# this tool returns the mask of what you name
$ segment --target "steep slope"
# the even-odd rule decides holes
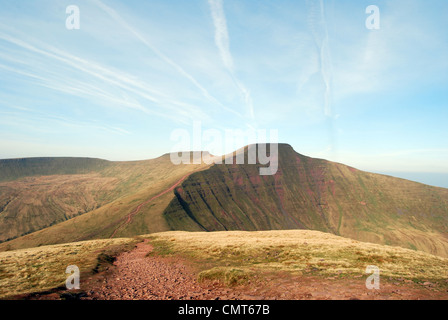
[[[172,230],[208,231],[231,230],[308,229],[327,232],[359,240],[418,249],[442,256],[448,256],[448,190],[392,177],[364,172],[344,165],[323,160],[310,158],[297,153],[288,145],[280,144],[278,148],[279,152],[279,168],[274,176],[260,176],[258,170],[261,165],[214,165],[210,169],[192,175],[174,191],[176,197],[171,202],[164,212],[164,217]]]
[[[259,169],[264,165],[257,164],[173,165],[168,154],[156,159],[145,161],[117,163],[112,162],[95,172],[65,175],[27,177],[1,183],[0,188],[22,183],[26,188],[16,187],[21,192],[29,192],[18,202],[25,206],[28,201],[40,201],[44,194],[53,194],[53,203],[57,203],[68,219],[70,198],[77,204],[73,208],[95,204],[99,207],[68,220],[4,243],[0,244],[0,251],[50,244],[113,237],[126,237],[170,230],[205,231],[230,230],[271,230],[306,229],[322,231],[357,240],[421,250],[448,258],[448,189],[438,188],[387,176],[365,172],[337,163],[311,158],[297,153],[288,145],[278,144],[278,170],[273,176],[260,176]],[[28,215],[28,222],[37,221],[35,215]],[[46,179],[47,186],[38,185],[39,179]],[[238,151],[247,155],[247,147]],[[12,209],[12,201],[5,208]],[[62,179],[59,184],[51,179]],[[94,199],[89,202],[79,199]],[[237,157],[235,153],[226,157]]]
[[[123,162],[113,162],[96,159],[72,158],[42,158],[6,160],[0,162],[0,179],[5,180],[0,183],[0,241],[12,239],[62,222],[89,212],[99,212],[78,221],[84,221],[89,220],[83,230],[65,230],[72,236],[69,240],[83,236],[84,232],[90,230],[89,234],[106,237],[111,236],[105,231],[101,233],[98,229],[106,228],[102,218],[91,218],[103,215],[105,219],[114,218],[106,224],[113,228],[115,222],[126,216],[136,203],[147,196],[155,195],[173,180],[197,168],[197,166],[173,166],[168,155],[155,159],[143,161]],[[114,214],[106,212],[111,209]],[[46,241],[54,238],[49,236]],[[149,232],[148,228],[142,230]]]

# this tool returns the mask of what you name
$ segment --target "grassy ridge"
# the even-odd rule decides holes
[[[59,243],[65,243],[84,240],[109,238],[113,233],[115,237],[131,237],[135,235],[169,230],[162,216],[163,211],[174,196],[172,192],[168,192],[162,196],[141,207],[138,213],[128,223],[128,215],[136,210],[138,206],[169,188],[185,175],[197,170],[207,169],[208,165],[173,165],[168,155],[156,159],[143,161],[114,163],[99,173],[85,175],[72,175],[66,176],[58,175],[41,177],[41,183],[26,184],[26,188],[16,188],[19,193],[14,196],[20,206],[34,210],[27,210],[27,214],[19,215],[20,210],[12,210],[10,214],[6,211],[0,214],[0,235],[8,234],[9,230],[18,231],[24,225],[30,226],[34,223],[39,222],[39,217],[44,217],[45,210],[50,210],[54,214],[59,212],[46,200],[50,198],[59,201],[60,213],[67,213],[70,209],[80,205],[85,197],[89,198],[95,206],[100,205],[87,212],[41,230],[35,227],[37,231],[0,244],[0,251],[26,248]],[[85,179],[83,183],[75,184],[67,180]],[[7,230],[8,222],[15,223],[15,227]],[[9,188],[13,184],[23,183],[20,181],[7,182]],[[59,193],[57,197],[53,197],[55,189]],[[65,205],[65,199],[74,203]],[[13,201],[5,208],[12,208]],[[2,221],[3,216],[7,221]],[[43,220],[41,226],[45,226]],[[2,194],[0,189],[0,200]],[[41,190],[46,192],[37,192]]]
[[[0,298],[5,298],[10,296],[35,292],[40,292],[58,287],[65,286],[65,282],[68,276],[65,272],[67,266],[72,265],[79,266],[81,284],[84,277],[98,271],[101,261],[104,256],[114,256],[123,251],[131,249],[137,241],[134,239],[121,239],[99,240],[48,246],[0,253]]]
[[[113,231],[113,226],[107,230],[102,230],[113,221],[117,221],[127,215],[139,202],[144,200],[146,196],[155,195],[162,190],[169,187],[171,182],[182,174],[198,169],[200,165],[184,165],[176,166],[171,163],[169,156],[166,155],[155,159],[142,161],[112,162],[95,159],[71,158],[43,158],[8,160],[0,161],[0,166],[9,167],[4,171],[0,171],[3,176],[15,176],[16,180],[0,182],[0,242],[9,240],[47,228],[90,212],[103,212],[113,209],[112,213],[108,212],[102,217],[91,219],[87,222],[83,219],[85,230],[73,229],[67,232],[72,233],[72,238],[67,238],[62,242],[68,242],[80,239],[89,239],[104,237],[108,238]],[[166,230],[164,222],[156,218],[148,218],[141,221],[143,223],[151,223],[153,228],[143,227],[131,234],[124,232],[128,235]],[[158,210],[160,203],[152,209]],[[162,204],[162,211],[167,204]],[[44,239],[43,244],[50,244]]]
[[[217,279],[229,284],[236,283],[249,279],[252,275],[273,272],[286,272],[299,275],[310,274],[328,277],[357,277],[365,275],[366,266],[371,265],[379,266],[381,276],[391,278],[402,278],[417,282],[430,281],[446,286],[446,279],[448,279],[448,259],[417,251],[410,250],[398,247],[393,247],[361,242],[317,231],[301,230],[289,230],[285,231],[267,231],[245,232],[238,231],[222,232],[166,232],[149,235],[155,248],[153,254],[168,255],[180,255],[195,263],[200,270],[199,277],[203,279]]]
[[[25,177],[43,175],[72,174],[80,174],[84,173],[97,172],[110,166],[111,162],[105,160],[90,158],[51,157],[53,158],[32,158],[10,159],[0,160],[0,182],[14,180]]]
[[[120,183],[117,178],[109,177],[104,177],[97,173],[66,175],[57,175],[25,178],[15,181],[0,183],[0,241],[12,239],[64,221],[96,209],[111,201],[120,195],[118,188]]]
[[[137,242],[145,238],[150,239],[154,249],[149,255],[178,256],[187,259],[197,267],[199,280],[217,280],[231,286],[245,283],[255,277],[259,279],[275,274],[310,275],[327,279],[353,279],[366,276],[366,266],[371,265],[379,266],[381,280],[395,281],[397,279],[419,283],[430,281],[440,290],[447,290],[448,268],[448,259],[413,250],[361,242],[317,231],[301,230],[287,230],[285,231],[266,231],[244,232],[240,231],[220,232],[164,232],[130,238],[85,241],[4,252],[0,252],[0,298],[21,294],[44,291],[63,286],[67,277],[65,270],[68,265],[77,265],[81,272],[81,290],[83,280],[97,270],[104,257],[112,257],[123,251],[132,249]]]

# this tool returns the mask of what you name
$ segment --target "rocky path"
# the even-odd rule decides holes
[[[211,285],[201,285],[197,282],[196,277],[187,265],[175,259],[147,256],[147,253],[151,251],[153,247],[146,241],[138,244],[136,249],[130,252],[124,253],[117,258],[113,272],[106,277],[97,279],[96,283],[88,291],[88,296],[92,299],[113,299],[126,300],[130,299],[145,300],[167,300],[172,299],[176,300],[207,299],[215,299],[219,297],[222,299],[233,299],[238,298],[239,294],[232,294],[231,290],[217,286]]]
[[[228,288],[221,285],[217,282],[198,283],[196,274],[186,262],[178,258],[165,258],[157,256],[146,256],[152,249],[150,242],[146,241],[137,245],[136,249],[122,254],[115,261],[114,266],[110,272],[84,284],[87,295],[84,299],[117,300],[200,300],[204,299],[211,300],[219,299],[224,300],[264,300],[284,299],[293,300],[313,299],[322,300],[354,300],[377,300],[390,299],[394,300],[441,299],[448,299],[448,292],[437,290],[431,286],[425,287],[404,281],[391,283],[386,281],[381,282],[381,290],[368,290],[365,286],[365,279],[360,277],[355,279],[340,279],[305,276],[297,276],[273,274],[260,276],[244,287]]]

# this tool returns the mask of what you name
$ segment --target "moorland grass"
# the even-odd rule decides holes
[[[365,275],[367,265],[379,266],[382,276],[390,278],[402,278],[417,281],[427,281],[444,282],[448,277],[448,259],[423,252],[397,247],[361,242],[317,231],[303,230],[289,230],[287,231],[267,231],[245,232],[240,231],[222,232],[167,232],[148,235],[154,246],[154,254],[167,255],[179,255],[196,263],[200,272],[199,279],[218,279],[227,284],[235,282],[239,279],[246,280],[251,274],[267,272],[288,272],[294,274],[307,274],[312,273],[313,275],[349,277]]]

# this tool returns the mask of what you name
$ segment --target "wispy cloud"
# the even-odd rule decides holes
[[[226,19],[224,11],[223,6],[222,0],[208,0],[209,3],[214,24],[215,30],[215,43],[219,50],[220,55],[225,66],[230,72],[234,72],[234,67],[233,58],[230,52],[229,47],[229,38]]]
[[[344,20],[347,15],[347,11],[335,10],[335,24],[330,27],[330,36],[337,36],[341,41],[332,41],[333,58],[338,63],[334,65],[333,80],[334,88],[333,92],[335,100],[340,100],[354,95],[375,93],[379,95],[388,92],[394,94],[399,91],[407,91],[412,84],[440,81],[441,74],[446,78],[448,62],[446,55],[448,48],[446,41],[441,41],[445,36],[443,23],[433,10],[439,10],[437,6],[427,6],[425,2],[409,0],[410,1],[396,0],[379,5],[381,16],[381,30],[368,30],[361,24],[357,25],[351,20]],[[439,1],[438,5],[440,8],[447,5]],[[418,20],[408,18],[418,16]]]
[[[17,115],[1,113],[0,140],[35,140],[59,147],[63,138],[72,139],[72,150],[82,150],[90,145],[93,157],[102,145],[107,146],[109,132],[114,142],[123,144],[115,151],[118,159],[125,150],[139,151],[146,143],[148,156],[157,156],[169,144],[170,131],[177,127],[189,128],[193,120],[201,121],[206,129],[251,128],[278,128],[283,139],[305,154],[311,151],[334,159],[337,151],[338,161],[368,164],[372,167],[401,167],[405,162],[420,167],[438,165],[446,169],[447,153],[442,151],[448,138],[445,128],[448,72],[447,41],[448,23],[443,14],[448,8],[447,0],[435,0],[431,7],[420,0],[397,0],[380,4],[381,30],[367,30],[364,23],[365,7],[359,3],[318,0],[296,1],[227,1],[222,0],[174,1],[155,0],[145,1],[94,0],[81,3],[81,30],[66,30],[64,21],[65,11],[51,1],[29,2],[26,6],[4,0],[0,16],[0,112],[17,111]],[[8,144],[8,150],[0,150],[5,155],[27,154]],[[411,152],[393,155],[396,150],[420,150],[434,148],[426,152]],[[104,147],[104,155],[113,152]]]
[[[86,82],[75,79],[72,74],[54,73],[49,70],[40,70],[36,73],[0,64],[0,68],[34,79],[38,85],[69,94],[85,98],[89,97],[101,100],[106,104],[135,109],[151,115],[155,115],[166,118],[176,122],[187,123],[187,119],[203,120],[209,117],[196,106],[175,99],[173,95],[166,94],[155,89],[148,83],[133,77],[124,72],[103,66],[95,62],[84,59],[42,42],[35,40],[33,44],[24,40],[23,36],[19,38],[0,32],[0,39],[8,42],[28,51],[67,66],[71,69],[88,76],[95,80],[96,85],[92,81]],[[144,106],[135,99],[124,98],[124,92],[140,97],[152,107]],[[14,61],[33,69],[32,61],[20,60],[16,58]],[[186,117],[178,117],[181,113]],[[107,89],[104,84],[112,87]],[[173,112],[166,112],[167,108]]]
[[[325,15],[325,9],[323,0],[308,0],[309,14],[309,25],[318,51],[319,67],[320,74],[324,85],[324,112],[325,116],[330,117],[332,116],[331,98],[332,90],[331,84],[332,80],[332,70],[331,53],[329,43],[328,28]]]
[[[209,0],[208,2],[211,10],[211,14],[213,19],[214,24],[215,36],[215,43],[219,51],[222,60],[225,67],[228,71],[241,94],[250,116],[251,120],[255,119],[253,102],[251,97],[250,92],[239,79],[235,76],[234,63],[232,55],[230,51],[229,42],[229,37],[226,18],[223,7],[223,0]]]
[[[38,131],[50,133],[54,134],[60,131],[60,128],[68,129],[68,128],[96,130],[100,130],[115,134],[126,135],[131,134],[131,132],[120,127],[103,124],[93,121],[79,121],[56,115],[35,111],[24,107],[14,106],[15,111],[0,111],[0,123],[4,126],[21,128],[19,130],[27,129],[34,132]],[[33,117],[29,117],[30,113],[33,113]],[[37,126],[42,123],[46,126]]]
[[[94,0],[94,2],[112,18],[122,26],[129,31],[139,40],[146,46],[151,50],[161,59],[168,64],[174,68],[181,74],[191,81],[203,94],[213,102],[217,102],[217,100],[211,96],[207,90],[192,76],[188,73],[180,66],[173,61],[165,55],[150,43],[143,35],[130,25],[112,8],[108,6],[99,0]]]
[[[182,67],[163,53],[157,48],[153,45],[150,42],[144,35],[135,28],[133,27],[124,19],[112,8],[105,4],[99,0],[94,0],[94,4],[95,3],[103,10],[113,19],[127,30],[139,40],[143,44],[153,52],[157,56],[163,61],[172,67],[181,75],[187,79],[197,88],[198,88],[203,95],[205,97],[211,102],[218,105],[227,111],[241,117],[240,113],[226,106],[215,98],[212,94],[189,73]]]

